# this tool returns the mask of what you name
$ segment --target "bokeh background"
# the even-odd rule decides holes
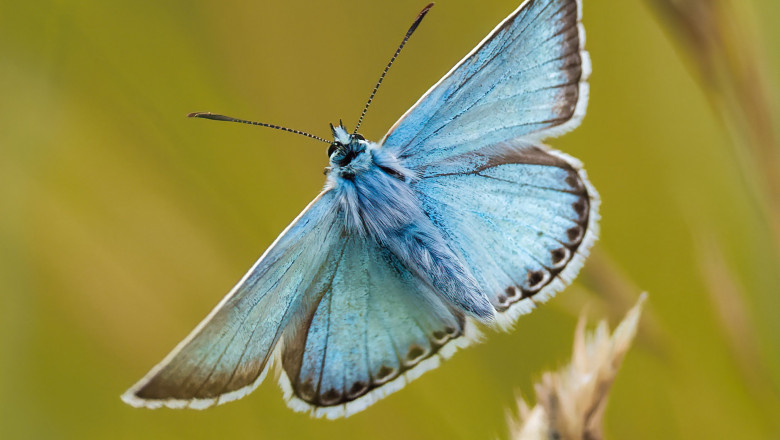
[[[650,295],[638,338],[615,383],[606,415],[606,435],[614,439],[780,438],[780,165],[777,139],[780,66],[780,3],[775,0],[586,0],[584,21],[594,68],[589,113],[580,129],[549,143],[582,160],[602,198],[602,236],[577,283],[519,322],[513,334],[492,334],[486,343],[464,351],[398,393],[346,421],[315,420],[287,409],[272,378],[244,400],[204,411],[138,410],[122,404],[118,396],[152,367],[211,310],[277,235],[322,187],[327,145],[273,130],[184,118],[190,111],[211,111],[290,126],[328,136],[328,123],[342,119],[352,127],[378,75],[424,1],[368,1],[22,1],[0,0],[0,418],[0,438],[429,438],[484,439],[506,437],[505,413],[514,409],[516,394],[533,397],[532,384],[543,371],[566,363],[577,315],[586,306],[591,317],[608,317],[614,323],[644,290]],[[518,4],[518,0],[489,1],[440,0],[398,60],[372,107],[361,132],[376,140],[412,103]]]

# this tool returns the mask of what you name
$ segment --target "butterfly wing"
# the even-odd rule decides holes
[[[440,358],[448,356],[471,340],[474,331],[469,321],[413,274],[390,252],[370,238],[353,235],[346,238],[346,244],[329,280],[323,280],[321,300],[312,314],[297,327],[286,333],[282,357],[282,373],[281,382],[289,406],[297,410],[309,411],[316,416],[336,417],[347,416],[361,410],[382,397],[403,387],[406,383],[438,365]]]
[[[581,0],[527,0],[498,26],[469,54],[423,96],[391,129],[380,143],[404,161],[409,168],[418,169],[454,156],[520,137],[530,141],[561,134],[576,127],[584,116],[588,97],[587,79],[590,73],[590,61],[584,46],[584,31],[581,23]]]
[[[514,141],[474,153],[469,153],[446,162],[428,167],[421,179],[413,184],[427,214],[448,238],[450,246],[458,250],[472,273],[497,312],[497,323],[507,328],[522,314],[529,312],[536,302],[544,301],[573,280],[582,265],[597,235],[599,198],[578,161],[564,154],[542,146]]]
[[[324,192],[310,204],[279,237],[246,275],[195,330],[146,376],[122,396],[124,401],[134,406],[155,408],[160,406],[202,408],[239,398],[250,392],[261,383],[271,362],[274,350],[287,324],[306,312],[306,305],[310,300],[311,288],[341,252],[343,244],[341,223],[335,212],[332,192]]]
[[[448,238],[451,247],[458,250],[498,313],[498,323],[507,326],[536,302],[547,298],[573,280],[596,236],[599,198],[577,160],[539,144],[539,140],[575,129],[584,115],[587,104],[590,63],[584,44],[580,0],[528,0],[493,30],[490,35],[424,95],[390,130],[381,144],[420,176],[413,184],[427,214]]]

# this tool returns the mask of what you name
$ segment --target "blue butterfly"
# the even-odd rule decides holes
[[[476,341],[481,327],[506,328],[574,279],[596,237],[599,199],[578,160],[542,145],[541,140],[573,130],[585,115],[590,67],[581,21],[581,0],[527,0],[412,106],[377,144],[356,133],[331,124],[334,141],[291,130],[329,143],[327,181],[321,194],[289,225],[250,270],[195,330],[146,376],[123,395],[123,401],[137,407],[203,408],[240,398],[260,385],[273,363],[277,365],[285,399],[291,408],[330,418],[348,416],[363,409],[431,369],[457,350]],[[393,57],[388,69],[432,5],[422,10]],[[237,122],[249,122],[207,112],[190,116]],[[365,109],[384,78],[386,68]]]

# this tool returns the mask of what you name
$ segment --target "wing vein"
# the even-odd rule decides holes
[[[481,96],[473,101],[470,105],[466,107],[447,121],[442,122],[438,128],[417,142],[419,144],[423,144],[442,129],[475,106],[481,99],[507,78],[508,74],[506,74],[497,81]],[[460,85],[454,90],[453,95],[462,90],[475,77],[486,68],[491,65],[493,61],[503,50],[496,50],[494,54],[477,69],[461,81]],[[506,44],[502,44],[504,48],[512,44],[519,39],[528,28],[535,24],[537,19],[547,10],[553,2],[550,2],[520,31],[515,35],[507,39]],[[422,132],[421,130],[401,146],[405,148],[412,144]],[[443,110],[447,106],[440,106],[428,119],[428,121],[434,120]],[[554,13],[558,12],[569,4],[565,3]],[[486,41],[483,48],[491,41]],[[564,31],[569,29],[569,27],[564,27]],[[557,34],[549,38],[553,39]],[[533,53],[534,49],[527,53]],[[496,67],[491,66],[491,68],[496,69]],[[498,36],[498,32],[494,37]]]

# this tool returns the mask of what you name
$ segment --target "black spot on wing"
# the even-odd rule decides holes
[[[368,392],[369,388],[369,384],[361,381],[357,381],[352,384],[348,392],[345,396],[347,400],[353,400],[363,395]]]
[[[550,250],[550,264],[544,266],[542,270],[533,270],[513,278],[519,281],[523,280],[523,284],[507,286],[503,292],[496,293],[494,306],[500,311],[506,311],[515,303],[523,299],[532,298],[553,281],[568,265],[572,261],[583,241],[588,228],[591,211],[590,197],[584,179],[574,167],[563,159],[546,151],[541,148],[533,147],[516,150],[509,150],[502,154],[487,158],[482,169],[486,169],[491,167],[508,163],[527,163],[559,167],[568,171],[567,176],[564,181],[568,188],[565,192],[577,195],[578,199],[572,204],[572,217],[567,219],[575,224],[565,231],[565,236],[557,239],[561,246]],[[540,231],[540,236],[545,234]]]
[[[338,403],[342,400],[342,393],[335,389],[331,388],[320,395],[320,401],[323,406],[327,406],[332,405]]]
[[[375,384],[382,384],[386,382],[390,379],[395,376],[396,371],[395,368],[390,367],[383,365],[379,370],[376,375],[374,379],[375,379]]]
[[[546,276],[546,273],[542,271],[532,271],[527,273],[527,279],[528,285],[530,290],[536,290],[544,280]]]
[[[581,225],[577,225],[567,230],[566,233],[570,244],[574,245],[578,245],[581,241],[584,236],[585,231],[585,227]]]
[[[577,220],[581,223],[583,219],[586,220],[589,213],[589,202],[586,197],[581,197],[578,201],[572,204],[573,209],[578,216]]]
[[[409,350],[406,356],[406,361],[411,364],[416,364],[419,360],[425,353],[426,350],[418,345],[412,345]]]
[[[553,264],[553,267],[559,267],[561,264],[566,263],[570,255],[570,251],[565,247],[560,247],[562,248],[555,249],[551,251],[551,260]]]

